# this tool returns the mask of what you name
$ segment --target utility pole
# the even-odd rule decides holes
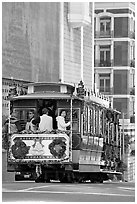
[[[122,154],[121,150],[122,152],[121,148],[122,150],[121,145],[121,127],[120,129],[120,144],[119,142],[120,146],[120,161],[121,159],[121,152]]]

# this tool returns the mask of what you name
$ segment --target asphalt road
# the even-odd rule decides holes
[[[76,183],[72,184],[65,184],[57,182],[47,183],[38,183],[27,181],[23,181],[21,182],[3,183],[2,186],[2,202],[31,202],[37,202],[41,201],[48,202],[135,202],[135,184],[133,183],[116,182],[114,183],[110,182],[106,182],[102,184],[93,184],[86,182],[88,183],[78,184]]]

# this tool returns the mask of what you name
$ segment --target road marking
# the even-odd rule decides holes
[[[26,190],[28,191],[14,190],[7,190],[9,191],[4,191],[4,192],[19,193],[40,193],[45,194],[43,193],[54,194],[73,194],[88,195],[93,195],[108,196],[115,196],[130,197],[134,197],[134,195],[123,194],[119,194],[111,193],[112,194],[106,193],[100,193],[84,192],[76,192],[72,191],[74,192],[68,191],[43,191],[29,190],[30,191]]]
[[[45,188],[50,187],[55,187],[59,186],[64,188],[65,187],[71,187],[75,188],[73,187],[80,188],[82,187],[80,186],[79,186],[76,184],[64,184],[62,187],[61,184],[56,184],[52,185],[48,185],[40,186],[36,186],[28,188],[21,189],[19,190],[15,190],[19,192],[29,191],[35,189]],[[4,192],[15,191],[13,190],[8,189],[4,188],[3,188],[2,192],[3,191]],[[88,188],[95,188],[93,187],[85,187]]]
[[[19,192],[23,191],[27,191],[35,189],[44,188],[50,187],[53,186],[53,187],[58,185],[57,184],[53,185],[49,185],[39,186],[32,187],[30,188],[26,188],[24,189],[18,190]],[[58,186],[60,186],[59,184]]]
[[[135,191],[135,188],[129,187],[117,187],[123,190],[128,190]]]
[[[44,188],[51,187],[55,187],[59,186],[64,188],[65,187],[77,187],[79,186],[76,184],[64,184],[62,187],[61,184],[56,184],[54,185],[50,185],[38,186],[27,188],[19,190],[17,191],[27,191],[35,189]],[[80,188],[82,187],[80,186],[78,187]],[[92,187],[90,187],[90,188],[94,188]],[[88,188],[89,188],[89,187],[88,187]]]

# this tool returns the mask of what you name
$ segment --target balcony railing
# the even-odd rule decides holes
[[[135,95],[135,85],[134,87],[130,89],[130,95]]]
[[[135,115],[131,115],[133,116],[130,116],[130,123],[135,123]]]
[[[113,60],[107,61],[103,61],[95,60],[94,66],[97,67],[112,67],[114,63],[113,64]]]
[[[114,36],[114,31],[95,31],[94,35],[96,39],[97,38],[113,38]]]
[[[104,90],[104,87],[100,87],[99,90],[99,92],[105,95],[113,95],[113,88],[107,87],[106,86]]]
[[[135,69],[135,60],[131,60],[130,63],[130,67],[134,67]]]
[[[135,31],[130,31],[129,33],[129,37],[132,39],[135,39]]]

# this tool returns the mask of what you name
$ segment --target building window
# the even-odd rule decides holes
[[[99,87],[100,92],[101,92],[105,93],[103,92],[108,93],[110,92],[110,74],[100,74],[99,77],[100,86]]]
[[[107,67],[111,66],[110,55],[110,46],[100,46],[100,66],[102,66],[105,67],[103,66]]]
[[[101,18],[100,21],[100,34],[103,35],[110,35],[111,25],[111,18],[109,17],[103,17],[105,18]]]

